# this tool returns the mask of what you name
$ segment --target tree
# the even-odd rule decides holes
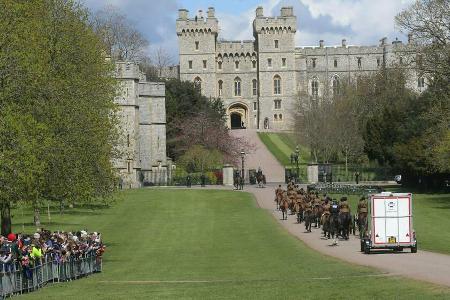
[[[153,54],[151,58],[151,62],[152,66],[156,69],[158,78],[163,76],[163,70],[173,64],[173,60],[168,51],[162,47],[159,47],[155,49]]]
[[[145,51],[146,51],[149,43],[143,35],[137,30],[132,22],[116,7],[109,5],[98,11],[91,18],[92,25],[95,31],[102,39],[107,51],[115,60],[134,61],[140,61],[146,57]]]
[[[415,60],[416,66],[421,73],[428,78],[429,84],[441,84],[441,88],[445,89],[448,94],[449,90],[450,66],[450,3],[448,0],[417,0],[414,4],[396,16],[396,22],[403,32],[411,34],[415,43],[416,43],[418,52]]]
[[[115,173],[111,161],[115,154],[115,146],[117,138],[117,120],[114,99],[118,84],[111,75],[114,67],[106,61],[102,53],[103,45],[88,23],[88,14],[84,7],[74,0],[39,0],[37,1],[2,1],[0,9],[0,24],[5,30],[0,32],[0,111],[4,112],[8,122],[0,123],[0,132],[16,131],[17,150],[3,155],[13,160],[20,160],[22,156],[27,157],[28,165],[23,169],[18,165],[2,169],[2,178],[15,178],[15,172],[22,172],[36,184],[26,183],[27,190],[3,194],[2,203],[11,204],[18,200],[31,201],[35,209],[35,223],[39,224],[39,204],[41,200],[69,201],[73,203],[83,203],[111,195],[114,188]],[[48,144],[52,145],[39,152],[39,146]],[[14,119],[25,124],[21,127],[14,123]],[[25,135],[29,141],[23,139]],[[34,152],[29,148],[36,148]]]

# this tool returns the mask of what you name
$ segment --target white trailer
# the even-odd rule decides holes
[[[410,248],[412,253],[417,253],[417,242],[415,232],[413,228],[412,207],[412,193],[396,193],[384,192],[379,194],[374,194],[370,196],[368,217],[368,229],[366,237],[361,240],[361,250],[368,254],[370,253],[371,249],[391,249],[395,251],[401,251],[405,248]]]

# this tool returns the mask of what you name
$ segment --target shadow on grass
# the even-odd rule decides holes
[[[58,222],[41,222],[41,225],[38,227],[44,227],[44,228],[48,226],[79,226],[82,224],[76,223]],[[14,225],[18,226],[21,225],[35,227],[35,224],[32,222],[28,222],[24,223],[15,223]]]

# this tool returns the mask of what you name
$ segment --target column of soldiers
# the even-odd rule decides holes
[[[287,220],[288,209],[291,215],[296,215],[297,223],[305,222],[305,228],[306,232],[311,232],[312,224],[317,228],[322,227],[323,233],[323,237],[327,239],[333,238],[333,244],[337,245],[338,234],[347,240],[350,232],[355,233],[356,222],[358,224],[360,235],[364,233],[364,228],[366,228],[367,222],[368,202],[363,196],[358,203],[357,215],[351,216],[351,209],[347,197],[342,197],[339,202],[335,199],[331,199],[328,195],[319,196],[318,192],[310,191],[309,193],[292,182],[289,182],[285,191],[280,184],[275,191],[275,201],[278,209],[283,212],[283,220]],[[350,218],[348,228],[342,228],[342,224],[341,220],[346,220],[342,217],[344,214],[348,214]]]

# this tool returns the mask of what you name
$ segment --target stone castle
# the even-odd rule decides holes
[[[114,100],[119,105],[120,127],[121,138],[119,146],[120,158],[113,161],[115,167],[119,172],[121,180],[120,185],[124,188],[131,188],[140,187],[146,184],[165,184],[171,173],[172,165],[170,159],[166,157],[166,123],[165,100],[165,83],[148,82],[136,63],[128,62],[116,62],[115,78],[120,82],[120,94]]]
[[[295,47],[295,36],[297,29],[297,21],[292,7],[282,7],[280,16],[274,17],[264,16],[262,7],[257,7],[253,27],[254,40],[236,41],[223,41],[218,38],[219,23],[215,15],[215,9],[210,7],[205,18],[201,12],[192,18],[186,9],[180,9],[176,25],[179,44],[179,76],[181,80],[193,81],[201,90],[203,95],[214,98],[221,98],[227,110],[229,128],[292,129],[295,114],[297,110],[299,94],[321,97],[328,93],[339,93],[340,85],[346,80],[351,80],[360,75],[375,72],[383,66],[389,67],[394,64],[407,65],[415,49],[414,44],[410,39],[406,45],[397,40],[389,44],[386,38],[381,39],[378,46],[349,46],[344,38],[340,46],[325,46],[322,39],[316,47]],[[413,68],[407,67],[411,72],[408,85],[419,91],[425,88],[425,80],[418,77]]]

